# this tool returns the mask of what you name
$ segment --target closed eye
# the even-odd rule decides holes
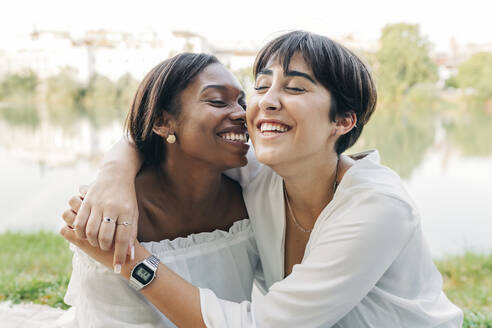
[[[286,89],[291,91],[298,92],[302,92],[306,91],[305,89],[293,87],[286,87]]]
[[[219,107],[225,107],[227,105],[224,101],[220,100],[208,100],[207,102],[211,104],[212,106]]]

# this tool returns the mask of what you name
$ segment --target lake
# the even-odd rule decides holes
[[[388,110],[377,112],[367,126],[361,139],[348,153],[370,148],[378,148],[384,165],[390,166],[402,176],[405,185],[421,211],[423,228],[434,256],[461,253],[468,250],[488,252],[492,250],[492,120],[492,115],[479,108],[458,107],[451,110],[428,110],[421,108],[413,108],[395,111]],[[77,192],[79,184],[92,182],[102,155],[122,135],[122,121],[121,114],[111,116],[103,113],[90,116],[78,115],[76,110],[53,110],[42,107],[36,108],[15,109],[0,107],[0,207],[2,211],[0,233],[8,230],[21,231],[35,231],[40,229],[57,231],[62,225],[61,214],[67,206],[68,199]]]

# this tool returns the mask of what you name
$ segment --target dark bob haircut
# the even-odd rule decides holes
[[[167,112],[175,117],[179,117],[180,109],[180,94],[192,81],[201,72],[208,66],[218,62],[217,57],[206,54],[182,53],[164,61],[156,66],[148,73],[140,84],[134,98],[133,103],[126,119],[126,133],[132,138],[141,154],[144,156],[144,163],[149,164],[156,164],[161,162],[164,158],[165,150],[164,138],[153,132],[154,125],[159,122],[164,112]]]
[[[261,72],[271,60],[278,60],[287,73],[292,56],[297,53],[301,54],[306,62],[310,66],[317,81],[330,91],[331,95],[330,120],[335,121],[336,116],[344,116],[351,112],[355,112],[357,119],[357,125],[349,132],[338,139],[334,149],[339,155],[353,145],[359,137],[365,125],[374,111],[377,99],[375,84],[367,67],[355,54],[336,42],[326,37],[303,31],[294,31],[278,37],[267,44],[257,55],[254,66],[254,76]]]

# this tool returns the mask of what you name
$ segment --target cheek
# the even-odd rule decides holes
[[[253,131],[253,123],[255,119],[257,116],[259,109],[256,102],[252,100],[249,103],[246,110],[246,121],[250,135]]]
[[[204,142],[209,140],[208,136],[210,136],[213,132],[213,126],[212,121],[215,121],[210,118],[207,121],[207,117],[202,117],[202,115],[195,115],[195,117],[186,121],[180,128],[180,138],[181,146],[187,149],[190,148],[195,148],[195,146],[202,145]]]
[[[329,139],[332,124],[329,117],[328,109],[321,108],[316,108],[316,106],[308,107],[304,106],[302,111],[300,110],[296,111],[296,122],[298,129],[299,137],[301,137],[303,142],[314,145],[320,143],[324,143]]]

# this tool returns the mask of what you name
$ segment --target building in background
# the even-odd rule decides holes
[[[73,68],[79,81],[87,81],[93,73],[97,73],[116,80],[125,73],[129,73],[139,80],[154,66],[163,60],[183,51],[192,52],[203,52],[215,54],[227,65],[233,70],[246,66],[251,66],[257,49],[254,45],[249,45],[247,49],[237,47],[227,48],[214,46],[204,37],[198,34],[186,31],[172,31],[159,33],[152,31],[131,33],[127,32],[100,30],[88,31],[79,35],[61,31],[39,30],[33,30],[30,34],[11,43],[8,48],[0,49],[0,77],[10,73],[32,70],[42,79],[55,74],[68,67]]]
[[[245,68],[252,67],[256,54],[261,46],[252,42],[239,41],[231,43],[212,43],[203,36],[189,31],[151,31],[125,32],[100,29],[83,32],[78,34],[65,31],[42,30],[34,29],[31,33],[15,40],[6,47],[0,49],[0,78],[6,74],[32,70],[42,79],[58,73],[69,66],[75,73],[75,78],[84,83],[95,73],[101,74],[115,81],[124,74],[129,73],[139,81],[154,66],[163,60],[183,51],[194,52],[204,52],[216,55],[222,63],[232,70],[237,72]],[[492,43],[484,44],[460,44],[452,37],[448,52],[435,52],[431,54],[434,61],[438,66],[439,78],[438,86],[443,86],[445,81],[456,72],[459,65],[475,53],[483,51],[492,51]],[[367,53],[376,52],[379,46],[378,40],[361,40],[350,34],[335,39],[356,52]]]

